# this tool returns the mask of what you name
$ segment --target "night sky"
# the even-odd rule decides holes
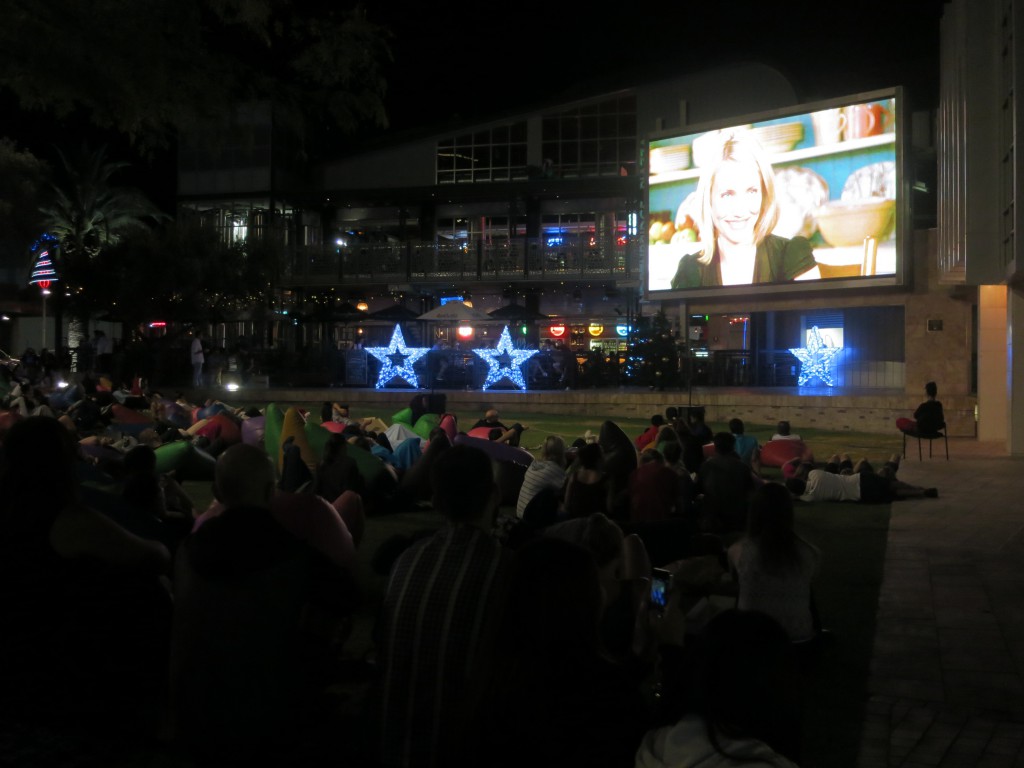
[[[389,97],[389,110],[394,130],[460,119],[490,117],[554,101],[679,75],[729,62],[756,59],[774,65],[791,79],[803,101],[902,85],[913,108],[927,108],[937,101],[938,32],[943,0],[864,0],[844,2],[709,2],[660,3],[657,10],[643,10],[646,4],[626,3],[607,9],[588,4],[504,5],[502,11],[487,10],[486,3],[422,4],[404,8],[387,21],[397,34],[393,46],[396,61]]]
[[[450,126],[452,122],[488,119],[654,80],[665,79],[735,61],[759,60],[773,65],[790,78],[803,102],[903,84],[910,109],[932,109],[937,103],[938,30],[943,0],[863,0],[844,2],[666,2],[653,11],[633,2],[609,8],[584,3],[500,4],[457,1],[441,3],[370,5],[370,18],[394,30],[391,46],[395,62],[386,68],[389,84],[386,104],[391,125],[386,133],[400,135],[407,130]],[[0,92],[0,113],[6,117],[0,133],[45,156],[52,155],[52,144],[87,139],[109,143],[113,155],[131,152],[124,141],[95,133],[78,119],[59,124],[42,115],[20,115],[12,98]],[[173,154],[136,164],[136,180],[165,207],[173,208]]]

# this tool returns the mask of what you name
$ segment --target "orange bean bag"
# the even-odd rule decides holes
[[[795,458],[799,458],[808,451],[806,443],[800,440],[770,440],[761,447],[760,454],[760,461],[762,466],[773,467],[780,467],[787,462]]]

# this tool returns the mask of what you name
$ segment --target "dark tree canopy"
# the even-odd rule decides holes
[[[124,135],[143,152],[167,147],[178,130],[226,117],[232,104],[264,100],[274,105],[276,118],[303,139],[311,128],[332,127],[343,133],[366,124],[385,125],[383,68],[390,56],[387,30],[370,21],[359,6],[334,6],[305,0],[23,0],[0,0],[0,87],[13,95],[22,109],[44,112],[60,119],[80,114],[98,128]]]

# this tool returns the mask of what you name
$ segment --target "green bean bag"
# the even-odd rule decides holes
[[[391,422],[404,424],[410,427],[414,427],[412,420],[412,408],[407,407],[395,413],[391,418]]]
[[[187,440],[179,440],[155,448],[156,460],[156,471],[161,474],[174,471],[177,481],[206,481],[213,480],[216,460],[213,456],[196,448]]]
[[[280,469],[280,456],[281,434],[284,418],[284,411],[275,403],[269,403],[264,412],[264,435],[263,442],[265,451],[274,461],[276,466]]]
[[[320,422],[318,417],[314,420],[313,414],[311,414],[305,425],[305,436],[308,443],[316,460],[317,464],[322,460],[326,444],[333,433],[329,430]]]
[[[429,439],[431,430],[440,425],[441,415],[432,413],[424,413],[417,421],[413,428],[414,432],[425,440]]]

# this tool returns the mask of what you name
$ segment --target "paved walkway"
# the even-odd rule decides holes
[[[915,443],[901,465],[900,478],[914,484],[939,487],[940,498],[899,502],[893,505],[868,690],[869,694],[858,764],[863,768],[936,766],[994,768],[1024,766],[1024,460],[1002,456],[1001,446],[951,438],[949,462],[940,443],[933,445],[936,455],[918,462]]]

